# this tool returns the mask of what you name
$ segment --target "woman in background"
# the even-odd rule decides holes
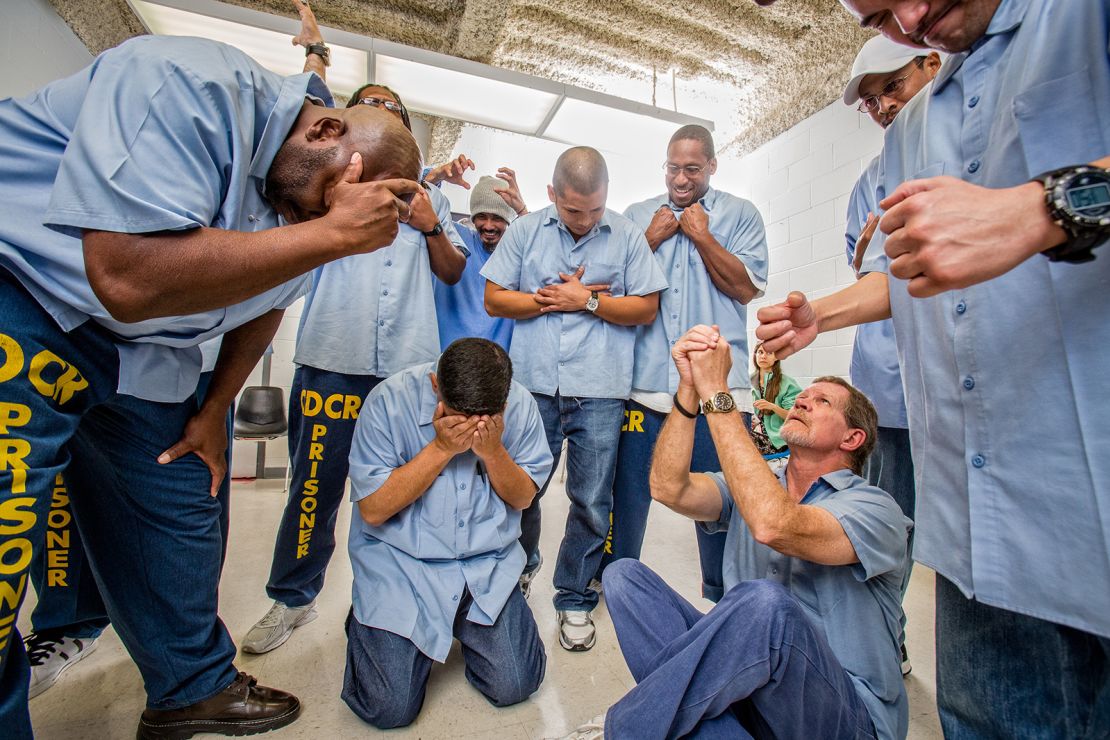
[[[751,435],[764,458],[776,473],[785,466],[789,456],[789,450],[780,434],[781,427],[801,388],[795,380],[782,372],[780,362],[772,352],[765,351],[761,343],[756,345],[753,354],[755,370],[751,376],[754,412],[751,418]]]

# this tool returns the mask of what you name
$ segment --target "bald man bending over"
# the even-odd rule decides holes
[[[0,724],[9,738],[32,736],[27,706],[28,663],[14,623],[35,549],[42,546],[55,481],[74,455],[91,487],[70,484],[70,501],[109,616],[143,676],[148,698],[137,737],[189,738],[195,733],[255,734],[291,723],[301,712],[296,696],[263,687],[233,665],[236,648],[216,612],[221,559],[220,504],[213,496],[223,476],[227,408],[276,330],[284,308],[304,292],[307,272],[331,260],[390,244],[417,183],[419,153],[410,135],[387,114],[364,107],[339,112],[321,105],[331,95],[310,73],[281,79],[231,47],[199,39],[140,37],[102,54],[87,68],[24,99],[0,101],[0,383],[3,389],[0,476]],[[199,411],[193,399],[201,366],[200,342],[225,335],[209,392]]]
[[[533,395],[539,407],[556,468],[564,439],[568,440],[567,491],[571,505],[553,579],[561,645],[571,651],[589,650],[596,642],[591,612],[598,602],[598,593],[587,588],[600,563],[612,505],[612,486],[623,407],[631,389],[635,326],[652,322],[658,309],[659,293],[667,284],[640,229],[622,215],[605,208],[609,173],[602,155],[590,147],[574,147],[559,156],[548,193],[553,205],[515,220],[480,273],[487,279],[485,305],[490,315],[516,319],[511,355],[517,378]],[[538,550],[540,526],[539,500],[550,482],[550,477],[522,518],[522,543],[530,560]]]

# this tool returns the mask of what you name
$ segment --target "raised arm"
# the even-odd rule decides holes
[[[317,44],[322,45],[324,41],[320,32],[313,12],[307,3],[297,0],[293,0],[293,4],[301,18],[301,29],[297,36],[293,37],[292,44],[306,48],[306,55],[303,71],[316,73],[321,79],[326,81],[326,70],[328,61],[319,53],[308,51],[310,45]]]

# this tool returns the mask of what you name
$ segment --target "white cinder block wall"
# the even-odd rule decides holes
[[[749,330],[755,331],[755,311],[761,306],[783,300],[790,290],[801,290],[811,297],[826,295],[855,281],[844,254],[844,231],[849,193],[864,168],[882,147],[882,130],[865,116],[837,101],[741,159],[721,156],[713,185],[751,200],[761,212],[766,223],[770,256],[770,275],[766,295],[750,306]],[[813,346],[784,361],[784,370],[804,386],[824,374],[848,375],[854,329],[847,329],[819,337]],[[293,374],[292,356],[303,300],[289,309],[274,342],[270,384],[282,387],[287,395]],[[234,473],[241,476],[255,475],[255,444],[236,443]],[[267,442],[266,467],[283,469],[288,459],[286,439]],[[662,174],[658,183],[646,185],[645,198],[662,190]],[[259,384],[262,372],[257,367],[247,384]],[[612,202],[611,206],[621,211],[629,204]]]

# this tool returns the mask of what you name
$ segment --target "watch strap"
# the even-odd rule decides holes
[[[306,57],[311,54],[315,54],[323,60],[325,66],[330,66],[330,47],[323,43],[311,43],[306,46]]]
[[[421,233],[426,237],[434,237],[440,235],[444,231],[443,227],[441,223],[437,223],[432,230],[423,232]]]

